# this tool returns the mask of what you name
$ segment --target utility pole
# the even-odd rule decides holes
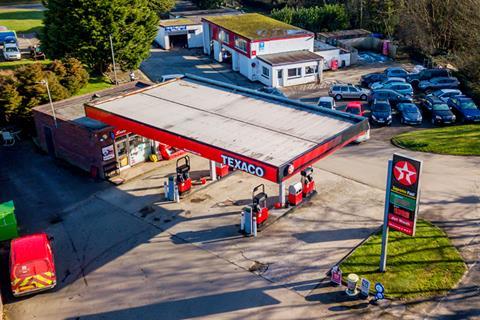
[[[47,92],[49,98],[49,102],[50,104],[53,117],[54,121],[55,127],[57,127],[57,122],[56,115],[50,92],[49,87],[48,81],[45,79],[43,80],[39,82],[37,82],[46,86]]]
[[[111,50],[112,59],[113,65],[114,79],[115,85],[119,85],[118,84],[116,72],[115,58],[114,53],[112,38],[111,34],[109,34],[109,38]]]
[[[382,237],[382,242],[380,262],[380,267],[379,265],[380,272],[385,272],[386,270],[387,251],[389,227],[388,226],[388,215],[390,200],[391,178],[393,162],[392,160],[388,160],[388,169],[387,178],[386,191],[385,202],[384,217]]]

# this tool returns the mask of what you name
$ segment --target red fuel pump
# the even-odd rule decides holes
[[[176,178],[176,182],[178,189],[178,193],[181,194],[187,192],[191,189],[192,183],[191,178],[189,174],[190,168],[190,161],[189,156],[184,156],[184,157],[177,159],[176,166],[176,171],[177,175]],[[180,165],[180,164],[183,160],[184,163]]]
[[[252,204],[253,212],[254,216],[255,214],[257,225],[259,225],[266,221],[269,215],[269,211],[267,206],[267,202],[268,196],[265,192],[265,188],[264,184],[261,184],[254,188],[252,194],[253,206]]]
[[[315,183],[313,179],[313,167],[309,167],[301,171],[301,180],[303,188],[303,197],[307,197],[307,196],[311,195],[315,188]]]

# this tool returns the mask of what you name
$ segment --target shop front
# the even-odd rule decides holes
[[[118,169],[123,170],[139,163],[145,162],[149,157],[152,153],[153,144],[152,141],[146,138],[132,133],[125,130],[114,130],[114,151],[115,157],[118,167]]]

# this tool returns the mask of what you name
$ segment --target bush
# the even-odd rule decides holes
[[[318,6],[307,8],[302,7],[298,8],[285,7],[279,10],[275,9],[271,11],[271,17],[277,20],[290,24],[315,32],[332,31],[344,29],[348,28],[348,17],[344,6],[339,4],[328,4],[323,6]]]
[[[36,106],[49,102],[47,89],[43,81],[47,81],[53,102],[67,98],[76,93],[88,83],[89,75],[79,60],[73,58],[69,58],[65,60],[55,60],[50,65],[43,65],[38,63],[22,66],[16,69],[13,74],[0,77],[0,121],[6,124],[16,124],[22,126],[28,126],[31,122],[31,109]]]

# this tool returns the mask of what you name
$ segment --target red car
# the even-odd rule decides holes
[[[352,101],[354,102],[349,102],[346,107],[345,112],[360,116],[364,116],[365,112],[363,108],[362,107],[362,103],[357,101]]]
[[[54,260],[52,251],[49,239],[45,233],[39,233],[14,239],[11,241],[10,256],[10,276],[12,293],[16,297],[50,289],[56,286],[56,280]]]

